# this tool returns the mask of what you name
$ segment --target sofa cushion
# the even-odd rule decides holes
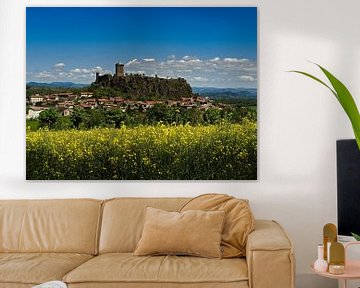
[[[95,254],[97,250],[97,240],[102,201],[87,199],[65,199],[63,200],[0,200],[0,252],[20,252],[35,253],[46,252]]]
[[[133,252],[141,236],[144,221],[145,209],[148,206],[169,211],[179,211],[184,204],[189,201],[189,198],[118,198],[105,201],[103,211],[99,249],[99,253]]]
[[[182,212],[170,212],[150,207],[147,206],[144,226],[141,238],[133,255],[141,256],[148,255],[190,255],[211,258],[221,258],[221,248],[220,250],[221,235],[225,213],[224,211],[209,211],[193,210]]]
[[[61,280],[63,276],[75,268],[93,257],[93,256],[85,254],[57,253],[0,253],[0,287],[3,283],[34,284],[38,284],[53,280]]]
[[[246,255],[246,243],[248,234],[254,230],[254,218],[248,204],[248,200],[237,199],[231,196],[223,194],[204,194],[192,199],[182,207],[181,211],[196,210],[202,210],[215,211],[222,210],[226,212],[221,242],[223,253],[222,258],[243,257]]]
[[[184,256],[134,256],[130,253],[111,253],[98,256],[78,267],[64,277],[64,281],[71,284],[80,283],[85,283],[88,285],[101,282],[114,283],[144,283],[144,288],[148,284],[157,283],[159,288],[164,283],[194,283],[224,283],[243,282],[247,283],[248,277],[247,265],[245,260],[240,258],[228,259],[212,259]]]

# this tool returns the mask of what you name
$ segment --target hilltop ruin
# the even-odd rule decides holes
[[[144,98],[148,99],[167,100],[165,99],[178,100],[184,97],[192,97],[193,95],[191,87],[184,78],[170,79],[162,78],[156,76],[152,77],[139,74],[125,74],[124,64],[116,63],[115,66],[115,75],[108,74],[102,75],[96,72],[96,78],[92,85],[94,87],[109,87],[114,88],[120,92],[134,99]]]

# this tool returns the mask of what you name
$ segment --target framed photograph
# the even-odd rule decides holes
[[[28,180],[257,180],[257,7],[28,7],[26,13],[26,134],[26,176]]]

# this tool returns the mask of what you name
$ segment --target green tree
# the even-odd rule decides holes
[[[46,126],[49,128],[47,129],[52,129],[55,125],[55,124],[58,120],[60,116],[60,114],[57,110],[53,108],[50,108],[43,111],[39,114],[39,120],[41,127]]]
[[[189,123],[193,125],[198,125],[203,123],[203,114],[201,110],[197,109],[185,109],[182,115],[182,124]]]
[[[112,125],[116,128],[120,128],[121,124],[125,121],[126,117],[126,114],[120,109],[115,109],[113,110],[109,110],[106,114],[106,122]]]
[[[221,110],[216,108],[209,108],[209,109],[205,111],[204,115],[204,119],[207,124],[214,124],[219,123],[222,117],[221,112]]]
[[[85,117],[85,113],[84,113],[83,109],[79,108],[75,108],[72,112],[70,116],[70,120],[74,128],[79,129],[80,125],[83,121]]]
[[[97,127],[105,127],[106,121],[104,110],[100,108],[95,109],[87,110],[84,119],[84,124],[87,129],[89,129]]]
[[[34,131],[38,130],[40,124],[38,119],[27,119],[26,122],[26,126],[27,130]]]
[[[174,108],[170,107],[166,104],[160,103],[161,104],[156,104],[152,107],[148,109],[147,113],[147,117],[148,121],[150,124],[157,123],[161,121],[169,124],[175,122],[176,118],[176,112]]]
[[[59,130],[65,130],[70,129],[72,128],[72,124],[71,120],[69,116],[60,116],[58,120],[54,125],[54,129]]]

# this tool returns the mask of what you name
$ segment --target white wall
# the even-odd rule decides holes
[[[312,275],[309,265],[316,255],[316,246],[321,240],[322,226],[328,222],[336,222],[336,184],[335,139],[353,137],[349,123],[338,104],[328,91],[308,79],[285,71],[291,69],[300,69],[318,72],[306,59],[321,63],[346,83],[358,101],[360,96],[360,39],[359,35],[360,19],[360,2],[356,0],[341,1],[315,0],[217,1],[196,1],[197,5],[227,5],[258,6],[259,18],[259,150],[258,162],[259,172],[257,181],[104,181],[100,182],[70,181],[25,181],[25,6],[51,6],[146,5],[150,2],[157,5],[194,5],[194,1],[135,1],[46,0],[2,0],[0,6],[0,155],[0,198],[57,198],[84,197],[105,198],[119,196],[192,196],[208,192],[226,193],[250,199],[253,210],[257,218],[277,219],[287,230],[294,242],[297,261],[298,287],[335,287],[335,283],[321,284],[322,279]]]

